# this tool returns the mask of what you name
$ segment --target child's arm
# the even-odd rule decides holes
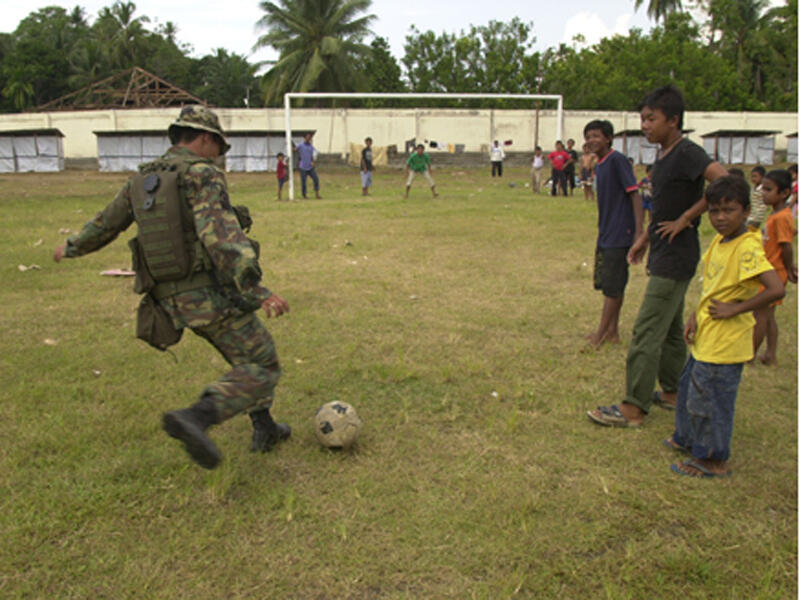
[[[629,196],[632,202],[635,221],[635,226],[634,241],[639,239],[641,236],[643,231],[644,213],[642,199],[637,189],[629,193]]]
[[[656,232],[662,238],[668,237],[668,241],[672,242],[675,237],[684,229],[692,226],[692,221],[704,213],[707,209],[707,204],[705,195],[681,215],[674,221],[665,221],[659,222]],[[704,177],[708,182],[712,182],[717,179],[728,174],[727,170],[723,166],[716,162],[711,162],[704,172]]]
[[[739,314],[764,307],[784,297],[785,291],[783,284],[777,274],[774,270],[769,270],[758,275],[758,279],[764,287],[760,292],[748,300],[741,302],[730,303],[712,299],[708,310],[712,319],[723,319],[730,318]]]
[[[693,344],[697,328],[696,313],[692,312],[685,326],[683,336],[685,341],[687,345]]]
[[[791,242],[780,242],[781,250],[781,256],[788,275],[788,282],[797,283],[798,279],[798,274],[797,267],[793,261],[793,246]]]

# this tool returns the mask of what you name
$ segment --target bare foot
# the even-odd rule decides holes
[[[585,335],[584,338],[588,343],[582,351],[585,351],[589,349],[593,349],[595,350],[599,349],[606,340],[602,334],[596,332],[589,334]]]
[[[777,361],[777,357],[765,354],[763,354],[758,357],[758,359],[761,363],[768,366],[777,366],[778,362]]]
[[[606,342],[613,344],[617,344],[621,342],[621,340],[618,334],[616,335],[606,335],[603,341]]]

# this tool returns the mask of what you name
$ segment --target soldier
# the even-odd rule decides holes
[[[104,247],[136,221],[139,235],[130,242],[136,274],[135,291],[146,293],[139,308],[137,336],[162,350],[179,340],[184,327],[211,342],[233,368],[202,391],[198,402],[188,408],[164,413],[162,426],[169,435],[181,441],[193,460],[206,469],[216,468],[222,455],[205,430],[248,409],[254,428],[250,450],[266,452],[291,434],[289,425],[274,422],[269,411],[281,371],[271,336],[255,313],[260,306],[269,318],[290,311],[287,302],[261,285],[256,243],[246,237],[240,224],[242,207],[231,207],[223,172],[214,164],[229,148],[216,114],[201,105],[184,106],[177,120],[169,126],[168,135],[173,146],[158,160],[141,165],[108,206],[54,252],[54,261],[81,256]]]

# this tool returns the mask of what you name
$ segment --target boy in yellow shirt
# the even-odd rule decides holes
[[[691,459],[670,466],[676,474],[698,477],[724,477],[730,475],[727,463],[730,453],[735,401],[743,365],[753,357],[752,334],[755,321],[751,312],[783,297],[784,287],[765,255],[759,234],[748,230],[746,223],[750,210],[750,188],[743,179],[735,176],[725,176],[714,181],[708,188],[706,194],[710,222],[718,233],[703,257],[703,288],[697,310],[691,315],[684,329],[684,338],[692,350],[679,381],[674,434],[664,443],[671,448],[691,453]]]

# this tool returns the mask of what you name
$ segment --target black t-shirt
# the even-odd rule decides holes
[[[579,158],[577,152],[574,150],[567,150],[567,151],[571,158],[574,162],[564,167],[564,171],[574,173],[575,171],[575,165]]]
[[[704,172],[712,161],[703,148],[684,138],[663,158],[654,163],[651,175],[653,193],[651,202],[653,211],[651,223],[648,229],[650,244],[648,267],[650,274],[679,281],[693,278],[700,255],[698,232],[700,216],[692,222],[693,227],[688,227],[679,233],[671,243],[655,233],[659,222],[676,220],[702,197],[704,190]]]
[[[364,166],[366,171],[369,171],[373,170],[372,161],[372,152],[371,148],[365,147],[362,151],[361,155]]]

